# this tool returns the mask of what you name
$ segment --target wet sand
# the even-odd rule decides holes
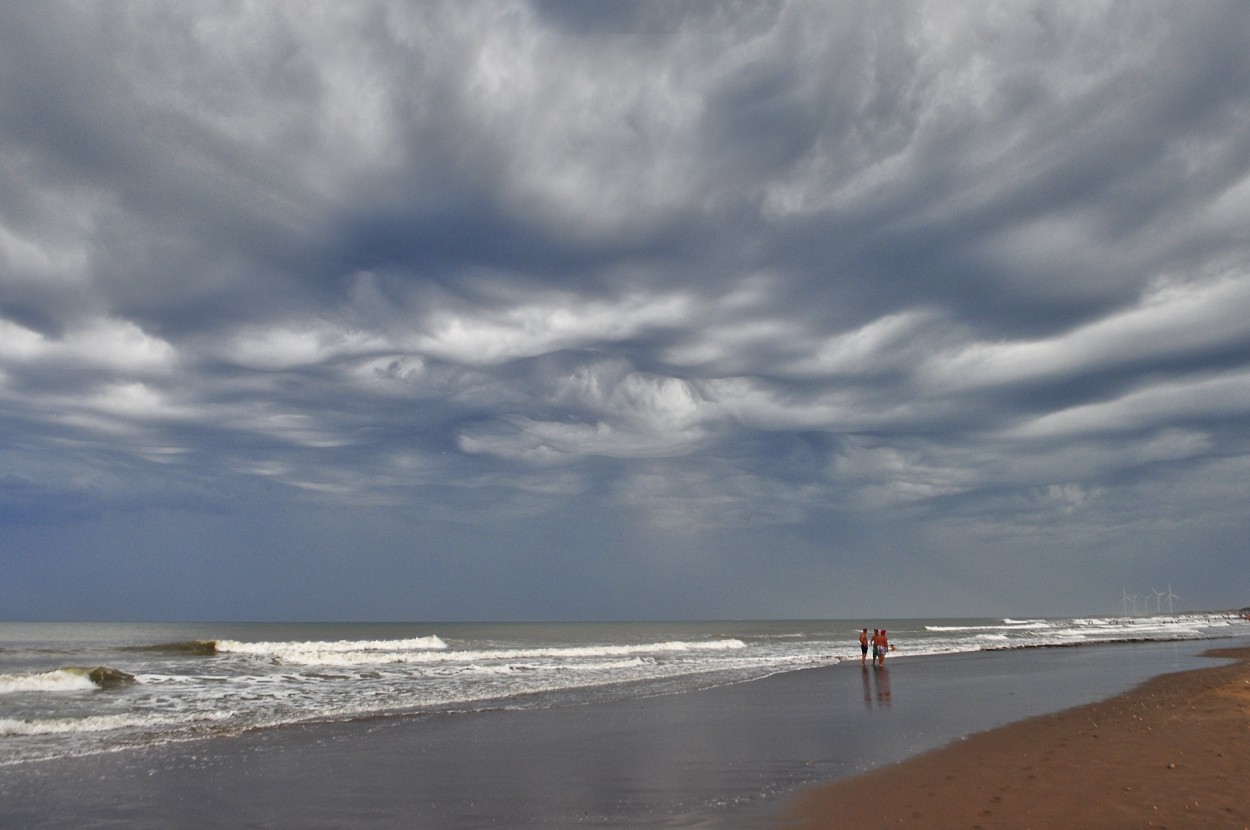
[[[1134,690],[1114,698],[973,735],[951,745],[869,773],[811,790],[797,797],[781,826],[802,830],[908,828],[977,830],[1080,827],[1086,830],[1153,828],[1193,829],[1250,828],[1250,647],[1210,651],[1209,656],[1236,658],[1238,663],[1156,677]]]

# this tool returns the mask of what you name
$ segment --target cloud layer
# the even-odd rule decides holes
[[[0,15],[0,519],[23,580],[8,598],[18,614],[44,614],[71,549],[122,585],[162,560],[174,582],[215,561],[246,561],[260,536],[170,553],[170,540],[233,522],[255,531],[265,515],[288,517],[293,561],[324,574],[359,556],[358,592],[390,599],[347,603],[341,615],[401,614],[390,577],[437,571],[455,600],[435,607],[453,616],[685,615],[691,588],[714,575],[715,595],[692,606],[710,616],[864,613],[862,561],[880,558],[903,576],[874,600],[892,612],[1044,612],[1113,604],[1134,580],[1191,582],[1194,603],[1238,604],[1215,574],[1240,558],[1224,541],[1243,531],[1250,408],[1250,13],[1239,4],[932,4],[455,2],[446,4],[64,4],[7,7]],[[201,614],[265,613],[223,585],[202,598]],[[1074,597],[1053,608],[996,575],[1002,568]],[[476,589],[514,568],[534,585]],[[338,586],[328,579],[293,588],[329,597]],[[274,614],[305,613],[289,598]]]

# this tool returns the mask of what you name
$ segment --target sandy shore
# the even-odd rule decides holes
[[[1111,699],[970,736],[947,747],[853,778],[804,792],[785,816],[785,826],[805,830],[897,828],[1015,830],[1081,827],[1085,830],[1120,828],[1250,828],[1250,648],[1211,651],[1208,656],[1235,658],[1238,663],[1157,677],[1134,690]]]

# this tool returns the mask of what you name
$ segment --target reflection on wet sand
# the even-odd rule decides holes
[[[865,666],[862,670],[862,687],[864,704],[866,709],[871,712],[875,708],[888,709],[891,703],[891,694],[889,670],[883,667],[875,667],[871,669]]]

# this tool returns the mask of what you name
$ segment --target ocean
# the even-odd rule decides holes
[[[1219,615],[1170,615],[1129,618],[611,623],[0,623],[0,767],[179,743],[201,742],[298,725],[366,721],[384,717],[507,712],[643,699],[753,681],[778,673],[861,661],[856,636],[860,628],[885,627],[896,647],[888,663],[966,653],[1104,643],[1201,640],[1246,633],[1250,623]]]

